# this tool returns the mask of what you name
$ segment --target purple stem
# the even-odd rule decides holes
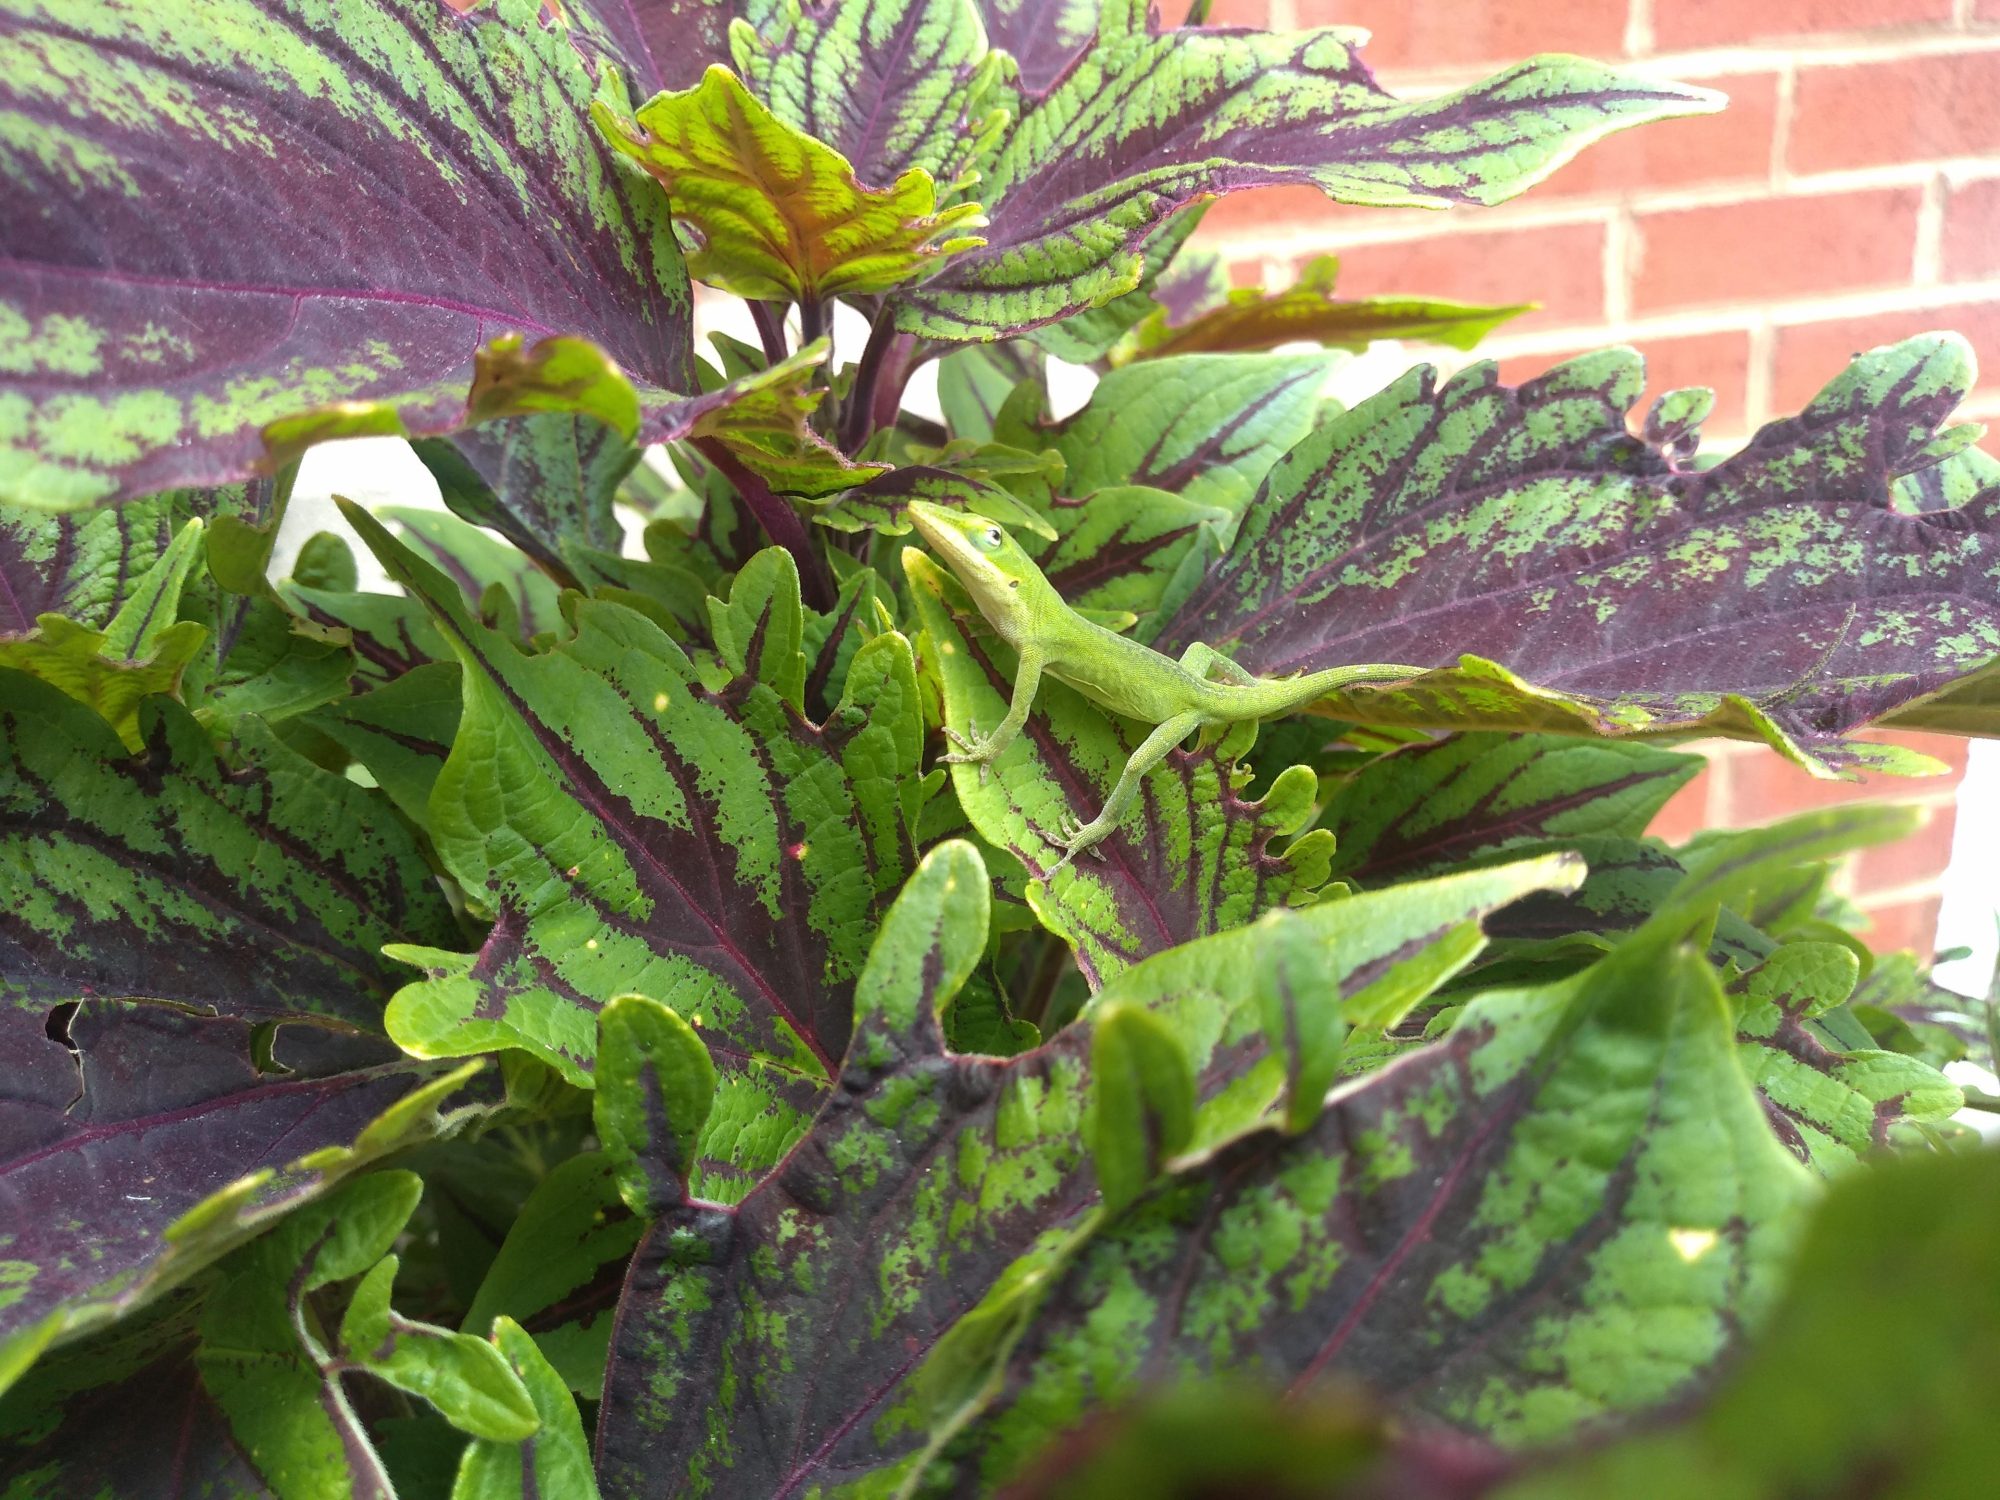
[[[768,364],[777,365],[787,356],[781,313],[776,304],[752,299],[747,302]]]
[[[694,438],[693,447],[731,483],[772,541],[792,554],[799,569],[804,602],[821,611],[833,609],[838,595],[830,570],[798,512],[737,459],[724,444],[714,437]]]
[[[850,456],[857,452],[879,424],[874,421],[874,400],[884,369],[898,340],[891,313],[885,308],[873,324],[858,365],[840,438],[840,448]]]

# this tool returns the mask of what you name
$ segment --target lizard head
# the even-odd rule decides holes
[[[920,537],[963,585],[983,615],[1005,634],[1007,621],[1018,616],[1022,608],[1021,593],[1030,580],[1041,580],[1040,571],[1024,549],[1004,528],[982,516],[912,500],[905,511]]]

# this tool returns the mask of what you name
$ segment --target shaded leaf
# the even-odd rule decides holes
[[[0,1043],[7,1055],[5,1098],[0,1101],[0,1198],[6,1205],[8,1300],[0,1312],[0,1386],[13,1378],[43,1348],[120,1317],[380,1157],[454,1125],[443,1111],[478,1065],[455,1071],[394,1059],[393,1048],[306,1027],[284,1027],[268,1045],[273,1061],[260,1067],[258,1035],[243,1020],[191,1016],[165,1007],[86,999],[66,1015],[66,1046],[50,1037],[42,1011],[0,1009]]]
[[[635,994],[615,998],[600,1014],[593,1111],[599,1141],[616,1174],[620,1196],[635,1214],[652,1219],[684,1199],[702,1134],[713,1107],[717,1076],[707,1050],[690,1025],[667,1006]]]
[[[626,1264],[646,1225],[622,1203],[613,1166],[602,1152],[591,1152],[569,1158],[552,1170],[521,1207],[462,1323],[468,1333],[491,1328],[498,1317],[526,1326],[548,1360],[573,1391],[595,1398],[602,1390],[612,1319]]]
[[[279,448],[358,430],[437,432],[504,409],[513,395],[467,410],[475,350],[498,335],[584,335],[652,393],[689,389],[688,288],[660,198],[618,169],[583,117],[605,58],[650,66],[624,49],[637,32],[598,24],[620,4],[566,3],[550,25],[530,0],[478,7],[362,0],[332,10],[300,0],[230,0],[138,16],[81,0],[13,1],[0,51],[0,99],[18,122],[15,190],[43,211],[11,215],[0,237],[0,324],[23,353],[6,382],[9,416],[0,430],[0,495],[24,503],[70,505],[239,478],[270,461],[262,429],[311,407],[320,412],[273,435]],[[575,339],[485,380],[590,400],[561,365],[582,347]],[[272,233],[280,223],[330,226],[320,234]]]
[[[620,550],[624,534],[612,511],[619,487],[640,459],[640,450],[612,428],[589,416],[549,414],[495,422],[446,439],[421,439],[412,446],[439,484],[445,503],[464,520],[494,529],[558,578],[574,578],[578,549]]]
[[[687,261],[695,278],[745,298],[816,302],[832,296],[883,292],[982,242],[964,231],[980,222],[976,203],[940,208],[931,175],[916,166],[897,173],[893,184],[877,189],[857,181],[853,167],[836,149],[782,121],[726,68],[712,65],[693,89],[658,95],[632,113],[614,96],[599,95],[591,115],[610,146],[639,163],[665,188],[674,217],[690,226],[696,239]]]
[[[1247,515],[1233,549],[1165,626],[1157,644],[1170,652],[1202,640],[1264,676],[1357,662],[1399,662],[1440,669],[1403,687],[1354,690],[1329,703],[1341,717],[1365,723],[1532,729],[1598,734],[1700,730],[1769,741],[1814,769],[1882,755],[1839,736],[1937,690],[2000,653],[2000,620],[1988,585],[1996,564],[1996,498],[1989,493],[1947,514],[1904,515],[1888,502],[1892,479],[1927,462],[1926,447],[1972,380],[1970,349],[1954,335],[1922,337],[1861,356],[1796,418],[1767,426],[1742,452],[1702,472],[1676,472],[1627,434],[1624,415],[1641,390],[1642,363],[1627,350],[1570,362],[1515,390],[1499,386],[1492,365],[1474,367],[1442,387],[1421,369],[1325,426],[1286,456]],[[1463,658],[1469,644],[1506,670]]]
[[[189,1493],[225,1500],[269,1500],[277,1494],[232,1440],[226,1418],[202,1384],[194,1360],[199,1297],[175,1298],[155,1316],[142,1315],[42,1360],[0,1400],[0,1483],[18,1500],[73,1500],[79,1496],[142,1496],[157,1493],[161,1475],[174,1475]]]
[[[355,758],[415,827],[428,828],[430,794],[457,733],[461,707],[459,670],[455,662],[419,665],[376,689],[331,706],[307,721]]]
[[[429,829],[446,866],[494,911],[494,927],[478,954],[406,946],[394,950],[432,976],[403,989],[388,1010],[389,1031],[409,1050],[438,1057],[521,1046],[588,1088],[599,1009],[620,993],[651,994],[702,1029],[726,1076],[704,1145],[708,1172],[756,1173],[783,1155],[846,1043],[853,986],[881,901],[905,869],[904,800],[914,782],[921,727],[908,643],[889,633],[859,648],[847,672],[842,703],[822,728],[806,721],[799,706],[806,678],[797,577],[786,554],[773,548],[745,569],[716,619],[732,623],[713,682],[663,631],[629,608],[590,600],[577,603],[572,641],[528,656],[471,617],[453,586],[360,510],[347,512],[394,577],[422,599],[464,667],[465,707],[452,753],[432,792]]]

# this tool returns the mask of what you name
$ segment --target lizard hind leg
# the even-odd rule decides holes
[[[1188,646],[1179,659],[1179,664],[1191,675],[1201,679],[1246,686],[1258,684],[1261,680],[1222,653],[1202,642],[1195,642]]]
[[[1145,776],[1177,745],[1205,721],[1199,712],[1180,713],[1158,725],[1128,758],[1111,795],[1095,818],[1079,825],[1069,816],[1061,824],[1063,856],[1044,878],[1049,879],[1078,855],[1090,851],[1118,828],[1135,801]]]

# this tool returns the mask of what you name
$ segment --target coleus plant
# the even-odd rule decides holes
[[[1340,352],[1390,337],[1468,348],[1520,308],[1340,294],[1330,261],[1275,289],[1234,289],[1190,235],[1210,198],[1284,182],[1381,210],[1502,202],[1611,130],[1720,106],[1715,96],[1552,56],[1415,103],[1377,87],[1349,30],[1270,35],[1106,4],[944,0],[217,0],[171,6],[0,0],[9,213],[0,217],[0,1193],[0,1467],[10,1495],[1062,1494],[1200,1379],[1317,1492],[1473,1494],[1728,1459],[1841,1303],[1838,1233],[1871,1198],[1965,1196],[1989,1245],[1993,1173],[1896,1163],[1956,1146],[1954,1059],[1992,1060],[1991,1027],[1850,933],[1829,862],[1912,824],[1869,805],[1667,847],[1646,826],[1701,763],[1678,739],[1758,738],[1815,776],[1928,769],[1867,725],[1989,732],[2000,637],[2000,485],[1952,410],[1973,380],[1969,350],[1946,333],[1863,354],[1806,408],[1717,460],[1699,452],[1706,392],[1645,393],[1642,357],[1608,350],[1509,389],[1489,366],[1412,372],[1348,410],[1321,393]],[[1382,661],[1421,669],[1173,751],[1097,859],[1058,870],[1063,816],[1093,812],[1145,732],[1052,682],[991,776],[931,764],[944,735],[999,720],[1016,662],[946,573],[907,543],[913,499],[1009,527],[1080,614],[1171,652],[1206,644],[1263,676]],[[449,507],[345,513],[388,588],[364,587],[351,543],[323,532],[273,564],[301,453],[361,433],[409,438]],[[745,332],[696,355],[690,279],[746,305]],[[1054,415],[1050,360],[1096,368],[1090,401]],[[1743,1469],[1741,1494],[1790,1493],[1805,1458]],[[1835,1180],[1835,1203],[1794,1279],[1793,1247]],[[1316,1428],[1318,1404],[1359,1387],[1372,1404]],[[1751,1361],[1684,1431],[1660,1426]],[[941,420],[905,403],[933,366]],[[869,331],[835,348],[836,308]]]

